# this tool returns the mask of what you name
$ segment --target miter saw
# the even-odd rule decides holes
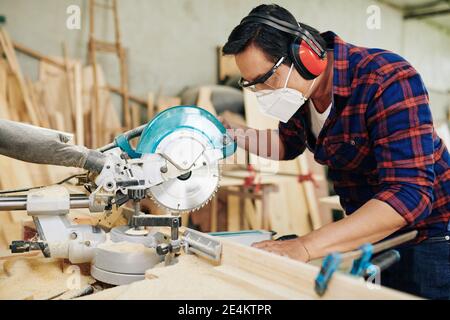
[[[71,195],[62,185],[30,190],[27,195],[0,197],[0,210],[26,210],[33,217],[39,236],[31,241],[15,241],[10,245],[12,252],[22,252],[39,249],[48,257],[67,258],[73,263],[92,262],[91,272],[94,277],[104,282],[119,285],[142,279],[146,270],[158,263],[179,253],[181,249],[217,260],[220,256],[220,243],[194,230],[188,229],[181,238],[178,231],[181,224],[180,213],[198,210],[208,202],[218,189],[220,177],[220,161],[236,152],[236,145],[223,126],[213,115],[203,109],[193,106],[178,106],[166,110],[155,117],[151,122],[121,135],[112,143],[92,152],[81,152],[88,155],[78,162],[91,171],[84,187],[92,191],[89,196]],[[130,201],[133,203],[133,212],[128,225],[114,228],[108,233],[98,227],[85,225],[71,225],[67,217],[70,208],[89,208],[91,212],[110,212],[113,206],[120,206]],[[167,210],[167,215],[148,215],[141,212],[140,201],[147,197],[153,199],[157,204]],[[119,247],[121,243],[132,243],[141,245],[142,250],[115,250],[115,244]],[[170,237],[153,227],[171,227]],[[130,141],[135,138],[140,138],[135,150],[131,147]]]

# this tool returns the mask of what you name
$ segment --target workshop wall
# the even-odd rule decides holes
[[[147,92],[161,89],[164,94],[176,95],[185,86],[215,83],[217,78],[216,61],[216,47],[224,43],[233,27],[255,6],[265,2],[254,0],[119,0],[119,11],[123,44],[128,51],[130,87],[133,94],[145,97]],[[355,44],[389,49],[405,56],[421,73],[430,92],[435,121],[444,119],[450,100],[448,92],[450,87],[450,36],[448,32],[420,21],[404,22],[400,12],[375,1],[359,0],[280,0],[275,2],[286,7],[304,22],[313,25],[322,31],[333,30],[346,40]],[[88,0],[1,0],[0,13],[7,16],[7,29],[15,41],[48,55],[61,55],[61,42],[66,41],[70,56],[83,59],[87,58],[88,22]],[[112,16],[105,10],[97,8],[97,36],[113,40]],[[100,55],[99,59],[111,84],[118,84],[118,65],[114,57]],[[81,30],[69,30],[66,26],[68,5],[78,5],[81,9]],[[367,24],[371,4],[381,8],[381,29],[368,29]],[[37,63],[19,54],[25,74],[37,74]]]

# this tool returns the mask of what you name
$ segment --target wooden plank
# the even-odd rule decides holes
[[[93,78],[93,88],[91,110],[91,115],[90,113],[91,119],[90,127],[91,135],[91,143],[92,143],[91,147],[96,148],[100,147],[101,143],[99,143],[98,132],[99,126],[101,122],[99,119],[99,96],[98,73],[98,65],[96,62],[95,54],[95,50],[92,50],[91,55],[92,64]]]
[[[0,28],[0,43],[2,46],[12,70],[17,77],[20,90],[22,94],[24,102],[31,124],[39,125],[39,120],[30,99],[28,90],[24,83],[24,79],[19,66],[11,40],[8,34],[4,28]]]
[[[128,99],[133,102],[137,103],[143,106],[146,106],[148,102],[148,101],[143,98],[136,96],[137,95],[128,94]],[[105,87],[112,93],[119,94],[117,95],[123,96],[123,94],[120,88],[114,86],[108,85]]]
[[[218,47],[218,70],[219,82],[225,81],[228,78],[240,75],[240,71],[236,64],[235,59],[233,55],[224,56],[222,53],[222,47]]]
[[[131,122],[132,128],[135,128],[141,125],[141,121],[140,106],[136,104],[132,103],[131,105],[130,103],[131,115]]]
[[[173,97],[159,96],[157,100],[157,108],[156,108],[158,113],[163,111],[171,107],[181,105],[181,98],[177,97]]]
[[[47,114],[44,110],[46,109],[42,108],[41,109],[40,102],[38,96],[36,92],[36,89],[33,84],[29,78],[26,78],[25,81],[26,86],[28,87],[28,91],[30,95],[30,98],[36,112],[40,125],[41,126],[49,128],[49,123]]]
[[[77,62],[74,66],[74,93],[75,115],[75,124],[76,144],[80,145],[84,145],[85,140],[84,135],[85,128],[84,127],[83,106],[82,83],[82,67],[80,62]]]
[[[329,186],[326,171],[326,167],[316,162],[314,158],[314,154],[307,149],[303,154],[306,159],[308,166],[309,170],[312,174],[315,181],[315,186],[314,191],[316,202],[318,206],[321,221],[322,225],[324,225],[333,222],[333,217],[332,210],[328,207],[321,204],[320,199],[324,197],[328,197],[330,194]]]
[[[221,239],[223,246],[221,265],[230,266],[237,268],[242,272],[246,272],[295,291],[302,295],[315,299],[413,299],[417,297],[384,287],[379,287],[375,290],[370,288],[365,282],[358,278],[336,272],[331,280],[327,291],[323,297],[319,297],[314,290],[314,281],[320,269],[319,267],[307,264],[251,247],[244,246],[226,239]]]
[[[212,102],[212,92],[210,87],[204,86],[199,88],[199,92],[197,102],[197,106],[202,108],[208,111],[212,114],[216,116],[217,114]]]
[[[34,83],[30,83],[30,92],[32,100],[36,110],[40,116],[41,126],[47,128],[51,128],[52,126],[50,116],[53,110],[50,109],[45,103],[45,97],[46,83],[39,81]]]
[[[230,231],[236,231],[240,230],[240,213],[241,215],[239,201],[240,200],[239,196],[233,195],[228,195],[227,200],[227,230]]]
[[[102,119],[102,131],[98,131],[102,133],[102,139],[99,144],[103,145],[109,143],[118,135],[123,132],[124,128],[119,117],[119,112],[113,104],[111,99],[111,95],[109,91],[103,88],[106,83],[104,74],[103,69],[99,67],[98,69],[99,83],[100,88],[99,95],[100,119]]]
[[[126,51],[121,47],[120,40],[116,40],[117,44],[119,48],[119,57],[120,77],[120,81],[122,96],[122,108],[125,128],[128,130],[132,129],[131,126],[131,110],[129,102],[128,83],[128,68],[126,59]],[[115,22],[116,30],[116,34],[118,34],[118,20],[116,17],[116,24]],[[115,18],[117,15],[115,13]]]
[[[123,130],[121,122],[117,111],[112,102],[110,93],[106,86],[106,83],[103,70],[100,66],[97,66],[97,83],[99,87],[98,98],[99,116],[102,124],[101,125],[102,135],[99,141],[101,144],[108,143]],[[92,111],[93,111],[92,107],[94,99],[93,66],[88,66],[83,68],[82,73],[82,99],[83,111],[85,122],[84,130],[85,134],[85,142],[89,147],[93,147],[92,136]]]
[[[40,66],[40,80],[42,91],[42,104],[48,112],[51,122],[53,128],[64,131],[75,132],[75,122],[74,113],[72,109],[72,104],[71,100],[74,99],[74,92],[70,92],[70,88],[74,89],[69,84],[69,82],[73,81],[73,75],[72,77],[60,69],[41,61]],[[58,60],[63,58],[54,58]],[[55,116],[56,113],[61,114]]]
[[[55,66],[61,69],[64,69],[65,67],[64,63],[53,58],[48,56],[46,56],[36,51],[16,42],[13,42],[13,45],[16,50],[29,56],[38,60],[43,61],[47,63]]]
[[[251,199],[246,199],[245,202],[245,207],[244,209],[246,221],[247,221],[249,230],[254,229],[262,229],[261,222],[261,215],[259,215]]]
[[[307,202],[310,217],[311,217],[312,228],[315,230],[323,226],[323,222],[319,210],[318,198],[316,194],[316,189],[315,185],[313,181],[303,181],[302,184],[305,194]],[[308,161],[305,154],[303,154],[298,157],[299,171],[301,175],[307,176],[312,174],[312,173],[309,167]]]
[[[339,196],[335,195],[335,196],[324,197],[319,199],[320,203],[328,207],[332,210],[339,210],[344,211],[340,203]]]
[[[22,75],[18,61],[14,51],[13,48],[11,41],[8,34],[4,28],[0,28],[0,44],[13,73],[17,74],[21,79]]]
[[[4,97],[6,100],[7,92],[7,87],[8,71],[8,67],[5,60],[4,59],[0,59],[0,95]]]
[[[70,62],[67,51],[67,46],[65,42],[63,40],[62,47],[64,65],[64,69],[66,78],[66,87],[68,96],[68,100],[69,104],[68,106],[72,113],[71,122],[75,123],[75,93],[74,82],[73,63]]]
[[[26,116],[24,102],[22,95],[20,91],[19,83],[16,75],[11,73],[12,74],[8,74],[7,87],[7,97],[6,95],[8,110],[9,108],[9,114],[8,119],[15,121],[22,121],[26,122],[29,120]]]
[[[217,231],[218,219],[218,195],[217,195],[213,197],[211,201],[211,207],[210,214],[211,212],[210,227],[210,232],[215,232]]]
[[[155,96],[153,92],[149,92],[147,96],[147,121],[151,121],[155,115]]]

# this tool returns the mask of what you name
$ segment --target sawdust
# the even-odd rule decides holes
[[[147,235],[149,232],[149,230],[145,229],[139,229],[131,228],[124,232],[128,235],[141,236]]]
[[[77,272],[79,266],[72,266],[58,259],[40,258],[17,258],[8,260],[3,263],[2,271],[0,274],[0,300],[11,299],[49,299],[74,288],[72,287],[78,285],[82,287],[95,281],[92,277],[83,275],[81,272]]]
[[[118,242],[106,241],[98,246],[98,248],[114,252],[123,253],[138,253],[149,252],[149,253],[154,251],[154,249],[149,248],[140,243],[122,242]]]
[[[184,254],[177,258],[177,263],[167,266],[162,262],[151,269],[147,270],[145,280],[132,283],[126,288],[116,289],[108,296],[110,288],[104,292],[85,297],[85,299],[100,299],[104,297],[108,297],[116,299],[138,299],[142,300],[151,299],[194,299],[198,300],[207,299],[263,299],[268,297],[257,290],[243,286],[240,282],[216,270],[213,265],[202,259],[197,256]]]

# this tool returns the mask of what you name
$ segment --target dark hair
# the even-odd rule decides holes
[[[241,24],[234,28],[229,37],[227,42],[222,49],[223,55],[235,55],[241,53],[251,44],[261,49],[271,61],[275,62],[283,56],[287,58],[284,61],[285,64],[291,64],[288,54],[290,45],[293,40],[294,36],[258,22],[250,23]],[[259,5],[252,10],[250,14],[256,13],[270,15],[278,19],[283,20],[292,24],[297,25],[296,19],[289,11],[282,7],[274,4],[268,5]],[[310,32],[312,36],[316,39],[324,49],[327,44],[320,34],[318,30],[308,25],[300,23],[300,26]]]

